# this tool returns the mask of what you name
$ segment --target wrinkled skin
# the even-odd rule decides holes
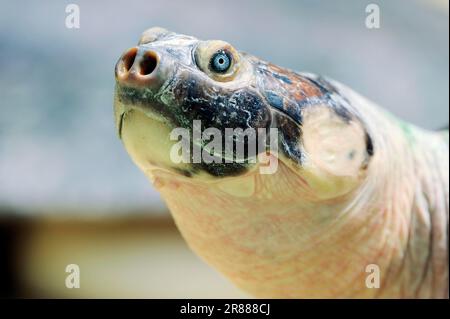
[[[175,34],[159,28],[153,28],[144,32],[138,46],[126,52],[116,65],[115,113],[118,132],[133,161],[150,178],[165,200],[179,229],[191,248],[203,259],[242,289],[254,296],[274,298],[331,298],[336,297],[441,298],[448,297],[448,233],[449,165],[448,132],[428,132],[398,120],[342,84],[310,74],[298,73],[278,67],[247,54],[238,52],[227,43],[220,41],[200,41],[193,37]],[[201,120],[203,126],[217,128],[222,132],[227,128],[278,128],[278,152],[265,151],[269,158],[278,160],[278,168],[274,174],[260,174],[261,163],[173,163],[168,156],[174,143],[169,137],[170,131],[178,126],[193,131],[192,120]],[[227,52],[233,63],[226,73],[215,73],[211,66],[212,56],[217,52]],[[380,271],[380,288],[368,288],[366,266],[376,264]],[[216,156],[231,156],[224,152]]]

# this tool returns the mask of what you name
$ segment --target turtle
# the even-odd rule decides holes
[[[345,85],[327,77],[283,68],[236,49],[223,40],[202,40],[154,26],[143,33],[137,45],[125,51],[120,57],[115,67],[114,113],[117,132],[133,162],[143,171],[163,197],[179,230],[191,249],[204,261],[249,295],[260,298],[448,298],[449,138],[449,130],[429,131],[403,121]],[[212,139],[218,136],[220,143],[235,142],[234,147],[211,147]],[[195,158],[196,151],[203,155]]]

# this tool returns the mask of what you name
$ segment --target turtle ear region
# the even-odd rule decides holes
[[[139,40],[138,45],[140,45],[153,42],[166,36],[172,32],[160,27],[152,27],[143,32]]]
[[[346,118],[341,116],[328,106],[319,105],[304,110],[303,116],[301,144],[302,152],[302,171],[310,186],[320,198],[332,198],[346,194],[357,187],[367,175],[368,166],[373,153],[373,146],[372,141],[361,120],[357,117]]]

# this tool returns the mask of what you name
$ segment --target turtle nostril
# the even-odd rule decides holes
[[[132,48],[124,55],[122,60],[123,62],[123,67],[125,72],[129,71],[133,64],[135,60],[137,51],[137,48]]]
[[[116,65],[115,70],[116,80],[123,84],[130,85],[134,84],[141,85],[156,85],[159,83],[158,76],[154,75],[158,72],[154,71],[157,69],[160,62],[160,58],[157,52],[150,50],[143,51],[147,48],[136,47],[128,50],[123,54]]]
[[[156,53],[151,51],[149,51],[144,54],[140,63],[140,68],[139,73],[142,75],[149,75],[154,71],[156,67],[158,62]]]

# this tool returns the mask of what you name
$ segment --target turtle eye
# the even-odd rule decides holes
[[[214,71],[220,73],[224,73],[230,68],[231,64],[231,59],[230,55],[226,52],[222,50],[217,52],[211,57],[210,64],[210,68]]]
[[[197,65],[201,71],[202,71],[215,81],[224,82],[232,81],[237,76],[240,66],[240,55],[231,45],[223,41],[217,40],[213,40],[209,41],[200,41],[195,48],[194,57]]]

